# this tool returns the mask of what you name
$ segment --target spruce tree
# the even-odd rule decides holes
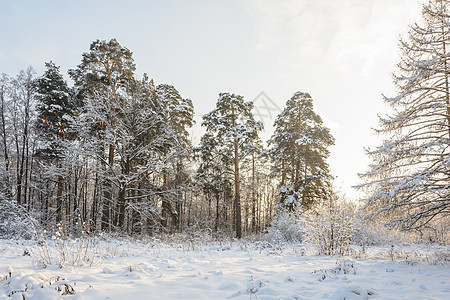
[[[56,167],[58,175],[56,180],[57,184],[56,215],[56,222],[61,223],[63,216],[63,207],[65,172],[62,165],[65,149],[64,143],[66,136],[69,120],[73,117],[75,109],[72,99],[72,91],[68,86],[58,68],[52,61],[45,64],[46,70],[44,74],[36,80],[37,121],[36,126],[39,139],[41,143],[36,154],[46,165]]]
[[[62,142],[66,137],[66,135],[69,119],[73,116],[75,108],[72,98],[72,93],[58,68],[52,61],[45,63],[46,69],[45,73],[36,80],[37,121],[36,124],[40,140],[44,142],[39,149],[42,155],[53,157],[61,157],[62,153]]]

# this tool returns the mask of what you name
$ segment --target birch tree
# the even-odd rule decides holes
[[[33,132],[32,120],[34,119],[35,91],[35,72],[31,67],[24,71],[20,71],[19,75],[12,79],[10,94],[11,99],[9,107],[9,118],[11,122],[12,144],[13,144],[15,160],[15,187],[14,192],[18,205],[26,205],[29,200],[29,180],[31,176],[32,166],[32,157],[35,140],[32,138]]]

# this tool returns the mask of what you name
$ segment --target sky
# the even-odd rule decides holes
[[[353,199],[363,196],[350,187],[361,182],[357,174],[366,171],[370,162],[363,149],[379,146],[383,137],[375,135],[371,128],[377,127],[377,115],[384,115],[388,111],[381,95],[394,96],[395,92],[391,75],[395,70],[400,57],[398,42],[401,36],[406,37],[408,26],[420,20],[421,2],[417,0],[234,0],[151,1],[83,0],[74,1],[42,0],[0,0],[0,71],[12,76],[31,65],[40,76],[44,70],[44,63],[51,60],[60,66],[67,79],[67,70],[76,67],[81,61],[81,54],[89,50],[89,45],[95,40],[109,40],[113,38],[133,52],[138,77],[146,72],[157,84],[164,83],[175,85],[183,97],[192,99],[195,108],[197,124],[192,130],[194,143],[201,137],[201,115],[213,110],[220,92],[229,92],[242,95],[246,100],[255,102],[255,117],[264,123],[263,139],[270,137],[275,116],[283,109],[287,100],[297,91],[308,92],[314,100],[315,110],[322,118],[336,140],[328,160],[338,190]]]

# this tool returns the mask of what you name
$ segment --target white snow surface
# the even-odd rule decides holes
[[[0,240],[0,299],[348,299],[450,299],[450,277],[448,262],[449,247],[413,246],[375,247],[356,257],[334,257],[314,255],[313,250],[297,244],[275,246],[265,242],[231,241],[200,243],[187,242],[167,243],[156,240],[145,242],[119,241],[99,242],[98,250],[103,256],[102,262],[94,266],[49,266],[44,268],[39,263],[38,247],[27,241]],[[72,287],[74,294],[67,293]]]

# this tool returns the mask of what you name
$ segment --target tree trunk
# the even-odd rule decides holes
[[[9,171],[9,161],[7,139],[6,127],[5,112],[5,104],[4,91],[2,90],[0,94],[1,116],[0,114],[1,119],[2,133],[2,138],[4,154],[5,164],[7,174]]]
[[[255,154],[253,151],[252,156],[252,215],[251,228],[252,232],[255,232],[256,230],[256,206],[255,187],[256,183],[255,176],[256,171],[255,168]]]
[[[117,224],[119,228],[123,228],[125,222],[125,218],[126,196],[127,186],[126,179],[127,181],[126,176],[128,176],[130,171],[130,162],[128,157],[127,156],[125,162],[123,162],[124,166],[123,167],[122,172],[125,177],[123,181],[122,183],[121,181],[120,189],[118,197],[118,222]]]
[[[58,175],[57,184],[57,200],[56,207],[57,205],[56,216],[56,220],[57,224],[62,223],[63,217],[63,208],[62,210],[63,205],[64,185],[64,178],[62,175]]]
[[[307,191],[307,165],[305,161],[304,174],[304,188],[302,194],[302,208],[305,205],[307,205],[306,201]]]
[[[106,229],[111,230],[111,226],[112,218],[111,214],[112,204],[112,184],[110,178],[104,178],[103,187],[104,189],[103,194],[102,221],[102,230]],[[112,104],[111,111],[114,114],[116,110],[115,107],[115,103],[116,91],[115,82],[112,81],[111,74],[112,71],[110,67],[110,63],[108,58],[106,69],[110,87],[112,90],[112,95],[111,100]],[[114,164],[114,157],[115,147],[113,143],[108,146],[108,166],[106,166],[106,177],[112,175],[112,171]],[[111,127],[114,128],[115,124],[114,115],[111,119]]]
[[[240,185],[239,162],[239,138],[235,136],[233,145],[234,147],[234,170],[235,192],[235,222],[236,238],[240,239],[242,237],[241,226],[241,210],[240,189]],[[232,123],[233,129],[236,125],[236,119],[234,106],[232,106],[233,124]]]
[[[219,231],[218,230],[219,224],[219,202],[220,196],[218,192],[215,192],[216,202],[216,213],[215,228],[215,232]]]
[[[112,190],[111,192],[112,186],[110,180],[108,177],[110,173],[109,168],[113,168],[111,164],[108,165],[104,167],[106,168],[104,171],[102,183],[103,183],[103,193],[102,206],[101,229],[104,230],[111,230],[111,214],[112,194]]]
[[[240,239],[242,237],[241,226],[241,211],[240,190],[240,184],[239,163],[239,151],[238,147],[239,139],[235,138],[234,143],[234,166],[235,170],[234,174],[235,180],[235,198],[236,220],[235,224],[236,228],[236,238]]]
[[[444,63],[445,91],[445,97],[447,112],[447,121],[449,138],[450,140],[450,105],[449,84],[449,76],[447,58],[446,56],[444,59]],[[448,25],[444,19],[443,17],[442,24],[442,31],[443,43],[442,41],[443,47],[443,55],[447,56],[446,49],[446,38],[445,29]],[[443,5],[441,1],[441,6]]]

